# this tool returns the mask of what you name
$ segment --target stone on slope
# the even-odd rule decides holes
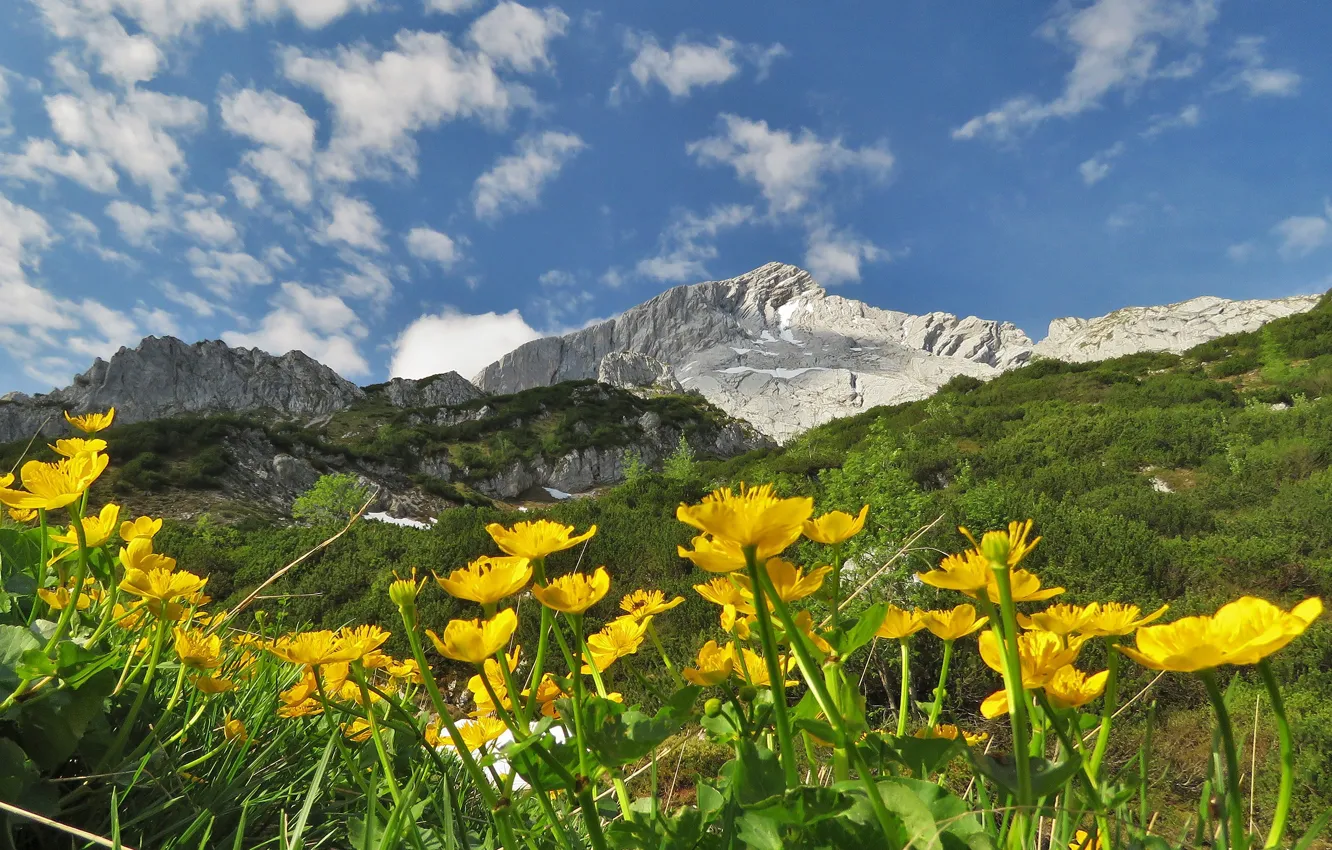
[[[486,395],[481,390],[453,370],[417,380],[401,378],[393,378],[386,383],[366,390],[381,390],[393,406],[404,408],[421,408],[460,404]]]

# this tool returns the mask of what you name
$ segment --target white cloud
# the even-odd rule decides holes
[[[405,238],[406,246],[410,254],[420,260],[434,262],[446,269],[452,267],[461,257],[461,251],[457,242],[446,234],[423,226],[419,226],[410,230]]]
[[[377,304],[382,304],[394,291],[388,272],[369,258],[347,251],[342,258],[351,267],[340,271],[338,292],[344,296],[370,299]]]
[[[529,72],[550,66],[551,62],[548,52],[549,42],[564,33],[569,22],[568,16],[556,6],[539,11],[508,0],[503,1],[477,19],[468,30],[468,39],[486,56],[498,64],[504,64],[520,72]]]
[[[265,250],[263,257],[265,264],[274,269],[280,269],[285,268],[293,264],[294,260],[288,252],[280,245],[272,245]]]
[[[1326,216],[1290,216],[1273,227],[1272,232],[1281,240],[1277,251],[1283,259],[1291,260],[1301,258],[1332,242],[1332,208]]]
[[[222,246],[239,242],[240,234],[234,222],[214,209],[210,208],[186,210],[181,217],[183,228],[201,241],[216,246]]]
[[[195,277],[206,282],[209,289],[225,297],[235,285],[262,285],[272,282],[273,276],[266,265],[248,253],[240,251],[206,250],[195,247],[187,251],[186,258]]]
[[[76,151],[61,151],[54,141],[47,139],[28,139],[21,153],[0,155],[0,173],[22,180],[41,182],[47,182],[52,175],[63,176],[80,184],[93,191],[103,193],[115,193],[118,183],[118,175],[106,157],[101,152],[93,152],[86,156]]]
[[[194,292],[184,290],[169,282],[164,282],[160,288],[167,299],[188,309],[195,315],[201,318],[208,318],[220,313],[229,311]]]
[[[300,24],[308,29],[319,29],[353,11],[369,11],[377,5],[376,0],[255,0],[255,8],[263,18],[273,18],[288,11]]]
[[[394,341],[389,374],[394,377],[420,378],[448,371],[455,371],[470,379],[483,368],[524,343],[543,336],[526,323],[517,309],[504,313],[465,314],[449,306],[438,314],[421,316],[408,325]]]
[[[1195,73],[1201,64],[1192,55],[1161,67],[1161,56],[1166,47],[1179,42],[1191,48],[1204,42],[1207,29],[1217,16],[1217,0],[1097,0],[1086,6],[1059,5],[1060,13],[1041,29],[1042,35],[1075,54],[1074,65],[1065,78],[1063,94],[1046,103],[1028,94],[1012,98],[994,110],[972,118],[951,133],[954,139],[970,139],[988,134],[1004,140],[1020,129],[1033,127],[1053,117],[1068,118],[1100,105],[1105,96],[1118,89],[1131,91],[1154,77],[1180,78]]]
[[[732,166],[740,179],[757,184],[770,205],[770,212],[778,214],[796,212],[806,205],[822,188],[822,178],[827,173],[854,169],[873,179],[886,178],[895,162],[893,156],[882,144],[855,149],[846,147],[839,138],[824,141],[806,128],[794,136],[788,131],[770,129],[766,121],[753,121],[729,114],[722,114],[723,133],[687,144],[686,150],[704,164],[714,163]]]
[[[136,89],[120,96],[83,86],[79,91],[45,97],[45,105],[54,133],[64,143],[84,151],[91,157],[100,156],[115,165],[137,184],[148,187],[159,196],[175,191],[185,167],[185,157],[172,131],[185,132],[196,130],[205,123],[207,111],[203,105],[189,98]]]
[[[555,269],[551,269],[541,274],[538,278],[539,284],[544,288],[565,288],[573,286],[576,282],[575,276],[567,271]]]
[[[330,217],[325,219],[321,226],[319,235],[322,240],[328,242],[342,242],[351,247],[377,251],[385,250],[382,238],[383,228],[372,206],[365,200],[342,195],[332,197],[329,207]]]
[[[402,31],[395,38],[395,49],[374,56],[368,46],[344,47],[330,54],[309,55],[290,47],[282,53],[282,70],[289,80],[318,90],[330,104],[335,123],[328,147],[319,157],[318,168],[327,176],[344,181],[392,165],[415,174],[417,149],[411,134],[458,118],[477,118],[492,124],[501,124],[513,109],[534,103],[531,93],[523,86],[501,79],[487,57],[457,49],[444,34]]]
[[[6,306],[0,313],[0,326],[10,325],[49,329],[68,329],[78,324],[61,307],[60,302],[44,290],[32,285],[27,279],[25,268],[37,268],[41,254],[57,239],[45,218],[34,210],[15,203],[0,193],[0,302]]]
[[[1292,69],[1277,69],[1267,67],[1264,52],[1265,38],[1247,35],[1238,39],[1228,55],[1242,66],[1229,79],[1221,84],[1222,90],[1240,88],[1250,97],[1292,97],[1297,95],[1302,81],[1301,75]]]
[[[690,212],[680,213],[661,235],[656,255],[639,261],[634,268],[637,274],[655,281],[677,283],[704,280],[708,274],[705,263],[717,256],[715,240],[720,233],[751,221],[755,215],[751,206],[729,205],[713,208],[706,217]],[[615,281],[605,281],[610,285],[616,285],[619,280],[617,271]]]
[[[536,206],[543,188],[586,144],[575,134],[552,131],[546,131],[540,134],[524,136],[517,141],[515,154],[499,158],[491,169],[480,176],[475,182],[473,192],[474,212],[479,219],[494,220],[507,213]]]
[[[66,350],[92,357],[108,357],[120,348],[134,345],[141,339],[142,333],[133,319],[124,313],[90,299],[85,299],[76,305],[80,318],[91,327],[65,337],[63,346]]]
[[[298,350],[347,377],[363,376],[369,373],[369,365],[358,349],[358,341],[367,336],[367,330],[355,311],[336,295],[320,292],[297,283],[283,283],[269,304],[272,309],[262,319],[258,328],[251,332],[231,331],[223,334],[223,338],[230,346],[255,347],[276,355]]]
[[[1254,242],[1250,241],[1245,242],[1233,244],[1227,247],[1226,252],[1227,257],[1234,262],[1239,263],[1247,262],[1257,251],[1257,247]]]
[[[100,229],[92,220],[80,214],[71,212],[66,214],[65,232],[73,245],[78,249],[96,254],[103,260],[122,263],[136,267],[137,263],[125,254],[102,245]]]
[[[175,316],[168,311],[160,307],[150,307],[141,301],[133,310],[134,319],[142,329],[153,335],[164,336],[179,336],[180,328]]]
[[[1125,148],[1124,143],[1120,142],[1107,149],[1096,154],[1079,165],[1079,171],[1085,184],[1089,186],[1093,185],[1107,177],[1111,169],[1111,162],[1122,154]]]
[[[444,14],[459,14],[469,10],[478,4],[480,0],[425,0],[426,12],[436,12]]]
[[[1140,135],[1144,138],[1152,138],[1168,130],[1198,126],[1201,118],[1201,108],[1195,104],[1184,106],[1178,113],[1153,116],[1149,125]]]
[[[224,126],[233,133],[255,141],[260,147],[245,153],[241,160],[246,165],[275,184],[288,200],[300,207],[307,206],[312,200],[313,192],[310,172],[314,157],[317,122],[308,115],[300,104],[274,93],[244,89],[220,98],[220,109]],[[257,197],[257,186],[246,197]]]
[[[232,174],[229,178],[229,184],[236,199],[244,206],[249,209],[255,208],[263,199],[258,184],[248,177],[240,174]]]
[[[872,242],[859,238],[848,232],[838,232],[827,226],[816,226],[810,230],[804,262],[806,269],[823,285],[833,285],[861,280],[861,263],[885,261],[890,259],[888,252],[876,246]]]
[[[138,247],[145,247],[151,244],[151,236],[155,233],[171,229],[172,225],[172,216],[165,210],[151,211],[141,206],[125,201],[118,200],[110,203],[105,209],[105,214],[116,223],[123,239],[127,242]]]
[[[765,48],[758,45],[744,45],[724,36],[718,36],[714,44],[689,41],[681,36],[670,49],[664,49],[652,35],[630,36],[628,40],[629,47],[637,52],[627,71],[641,89],[647,89],[654,81],[663,86],[674,99],[687,98],[693,89],[724,83],[740,73],[740,61],[747,61],[757,65],[760,80],[765,77],[773,61],[788,53],[780,43]],[[617,100],[623,89],[618,82],[612,92],[612,100]]]

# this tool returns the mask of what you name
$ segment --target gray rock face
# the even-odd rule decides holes
[[[665,393],[678,393],[684,391],[670,366],[646,354],[625,351],[609,353],[602,358],[597,368],[597,378],[599,382],[629,390],[650,390]]]
[[[735,279],[676,287],[612,319],[562,337],[548,338],[525,344],[482,371],[473,382],[488,392],[508,392],[566,380],[598,377],[609,355],[608,372],[620,369],[622,352],[645,355],[669,367],[684,389],[697,391],[729,414],[746,419],[762,432],[783,441],[810,427],[869,407],[924,397],[957,373],[987,378],[1029,359],[1032,342],[1012,324],[941,313],[919,316],[875,308],[854,300],[828,295],[807,272],[790,265],[771,263]]]
[[[484,396],[483,392],[456,372],[451,371],[418,380],[394,378],[381,386],[383,392],[393,406],[404,408],[434,407],[457,404]]]
[[[67,388],[31,397],[15,394],[0,401],[0,442],[28,438],[41,429],[46,435],[65,432],[62,411],[81,412],[117,407],[117,423],[128,423],[184,414],[265,409],[296,416],[319,416],[343,409],[364,395],[361,389],[298,350],[277,357],[257,349],[232,348],[217,340],[190,345],[171,337],[147,337],[135,349],[121,348],[108,362],[99,358]]]
[[[1128,307],[1094,319],[1060,318],[1050,323],[1048,336],[1035,346],[1034,354],[1072,362],[1084,362],[1106,359],[1144,351],[1167,351],[1179,353],[1207,341],[1230,334],[1251,331],[1272,320],[1311,310],[1320,300],[1320,295],[1305,295],[1272,300],[1235,301],[1207,296],[1169,305],[1152,307]]]

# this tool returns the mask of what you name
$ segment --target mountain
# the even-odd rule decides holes
[[[733,416],[745,419],[763,432],[783,442],[817,424],[877,406],[925,398],[957,374],[987,379],[1028,362],[1035,355],[1075,361],[1095,360],[1138,351],[1181,350],[1224,334],[1250,330],[1268,320],[1313,308],[1317,295],[1278,300],[1235,302],[1206,297],[1166,307],[1130,308],[1093,320],[1059,319],[1052,323],[1049,336],[1037,345],[1014,324],[937,312],[921,316],[876,308],[855,300],[829,294],[805,271],[789,264],[770,263],[736,278],[673,288],[613,318],[570,334],[528,342],[481,371],[472,381],[486,392],[510,392],[563,380],[598,377],[606,357],[631,352],[656,360],[656,379],[696,391]]]

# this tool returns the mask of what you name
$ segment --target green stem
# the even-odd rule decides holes
[[[649,638],[658,652],[675,683],[677,688],[683,688],[686,684],[678,670],[677,670],[666,652],[653,623],[649,620],[647,627],[647,633]]]
[[[954,644],[952,640],[944,641],[944,651],[941,666],[941,670],[938,684],[934,691],[934,702],[927,722],[926,733],[927,737],[933,730],[940,716],[943,701],[946,695],[946,686]]]
[[[597,850],[607,850],[606,840],[601,828],[600,818],[591,790],[592,778],[583,709],[582,644],[582,615],[567,615],[573,628],[575,648],[574,664],[571,669],[574,691],[573,705],[575,729],[578,746],[579,765],[582,783],[577,795],[587,828],[589,838]]]
[[[1028,757],[1030,742],[1027,714],[1028,702],[1022,679],[1015,606],[1012,596],[1009,568],[1006,562],[991,561],[991,567],[999,593],[999,617],[991,617],[992,628],[1003,652],[1004,676],[1014,743],[1013,747],[1018,783],[1018,804],[1021,808],[1015,815],[1015,835],[1018,841],[1025,841],[1025,827],[1031,813],[1026,809],[1034,803],[1033,798],[1030,761]],[[980,596],[987,604],[991,604],[986,590],[982,590]]]
[[[1226,768],[1227,807],[1229,812],[1229,840],[1227,844],[1229,850],[1243,850],[1246,845],[1240,785],[1240,771],[1232,724],[1214,670],[1208,669],[1197,672],[1205,686],[1214,710],[1221,735]]]
[[[1293,740],[1278,682],[1267,660],[1263,659],[1258,662],[1258,669],[1266,687],[1277,723],[1280,750],[1281,770],[1278,796],[1269,833],[1264,848],[1274,848],[1280,845],[1289,813],[1294,779],[1294,763]]]
[[[829,606],[831,614],[831,624],[834,629],[839,629],[839,609],[841,602],[841,585],[840,578],[842,566],[842,542],[833,545],[832,562],[832,569],[828,579]]]
[[[88,571],[88,562],[85,530],[82,523],[82,511],[76,509],[71,515],[71,525],[75,530],[78,543],[78,564],[74,578],[74,587],[70,594],[70,601],[62,611],[55,630],[43,651],[49,653],[64,636],[67,629],[78,606],[78,600],[83,591],[83,583]]]
[[[765,597],[767,592],[762,579],[766,577],[766,572],[757,562],[755,546],[747,546],[744,551],[753,594],[764,658],[774,699],[774,716],[781,759],[788,789],[799,786],[798,766],[785,697],[785,676],[780,664],[777,644]],[[794,642],[799,639],[798,630],[788,631],[788,640]],[[781,604],[773,588],[772,599],[775,606]]]
[[[910,700],[910,669],[909,638],[903,638],[899,639],[901,666],[901,681],[899,705],[899,714],[896,732],[898,737],[904,736],[906,731]]]
[[[1101,724],[1091,758],[1090,768],[1093,776],[1099,778],[1100,767],[1107,750],[1114,713],[1117,708],[1119,669],[1122,655],[1116,648],[1117,640],[1115,636],[1107,636],[1108,674],[1104,693]]]
[[[534,719],[537,703],[537,692],[544,674],[544,666],[548,647],[549,633],[553,624],[551,612],[544,605],[540,605],[540,630],[534,664],[530,676],[529,695],[521,715],[525,721]],[[532,561],[534,583],[545,584],[544,557]],[[520,696],[514,695],[514,701],[518,700]]]
[[[42,588],[45,583],[47,571],[47,557],[49,538],[46,509],[42,508],[37,510],[40,530],[39,558],[33,569],[33,579],[37,588]],[[30,627],[35,621],[39,607],[40,598],[34,595],[27,622]]]
[[[109,764],[122,751],[139,713],[150,690],[163,644],[165,634],[169,624],[164,618],[158,622],[146,670],[138,692],[129,712],[112,746],[107,752],[102,761],[103,765]]]
[[[395,805],[399,807],[403,805],[402,794],[395,777],[393,767],[384,746],[360,661],[351,664],[352,674],[358,686],[361,697],[361,705],[365,712],[371,735],[377,754],[383,766],[385,778]]]

